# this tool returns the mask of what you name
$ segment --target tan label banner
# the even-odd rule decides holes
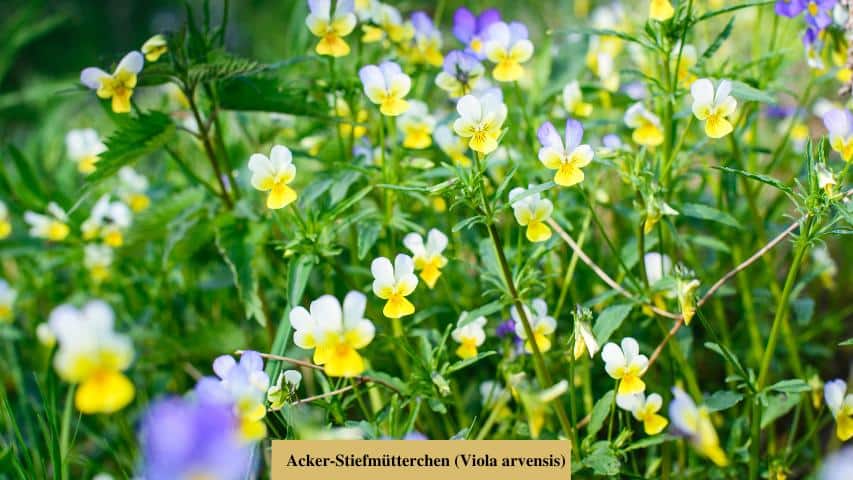
[[[526,478],[532,480],[565,480],[571,477],[570,442],[559,440],[371,440],[319,440],[289,441],[272,441],[272,469],[271,480],[327,480],[331,479],[366,480],[400,479],[413,480],[493,480]]]

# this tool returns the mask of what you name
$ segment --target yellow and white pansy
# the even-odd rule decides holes
[[[836,422],[836,435],[842,441],[846,441],[853,437],[853,393],[847,393],[847,383],[843,380],[837,379],[827,382],[824,386],[824,394],[826,403]]]
[[[696,118],[705,122],[705,133],[712,138],[721,138],[732,132],[733,127],[728,117],[734,114],[737,106],[737,100],[730,95],[732,88],[732,83],[728,80],[722,80],[716,89],[710,79],[702,78],[693,82],[691,86],[692,110]]]
[[[853,157],[853,115],[848,109],[834,108],[828,108],[822,116],[824,124],[829,133],[829,139],[831,148],[840,154],[841,158],[846,162],[850,162]]]
[[[79,173],[90,174],[96,170],[96,164],[99,159],[99,155],[108,149],[101,141],[97,133],[93,128],[71,130],[66,134],[65,141],[67,152],[70,159],[76,163]]]
[[[10,286],[4,279],[0,279],[0,323],[10,323],[13,318],[13,309],[14,303],[17,297],[17,291]]]
[[[266,202],[267,209],[279,209],[287,206],[297,199],[297,193],[288,185],[294,180],[296,173],[296,168],[293,163],[291,151],[287,147],[280,145],[276,145],[272,149],[269,157],[260,153],[252,154],[249,160],[248,167],[251,173],[251,183],[254,188],[263,192],[269,192]]]
[[[528,39],[528,32],[526,26],[519,22],[512,22],[508,24],[504,22],[495,22],[489,26],[486,32],[486,40],[483,47],[487,58],[496,65],[492,72],[493,78],[500,82],[513,82],[519,80],[524,74],[524,67],[521,65],[531,59],[535,47]]]
[[[562,93],[562,105],[563,107],[569,115],[581,118],[588,117],[592,112],[593,108],[592,104],[584,102],[582,93],[579,82],[577,80],[573,80],[564,86]]]
[[[507,108],[503,101],[500,91],[496,89],[490,89],[480,97],[468,94],[458,100],[456,108],[460,117],[454,121],[453,128],[460,137],[468,139],[468,145],[471,149],[484,155],[491,153],[498,147],[498,141],[501,137],[503,124],[507,116]]]
[[[354,8],[353,0],[337,0],[334,11],[332,12],[331,0],[307,0],[310,12],[306,19],[306,24],[313,35],[320,38],[315,50],[316,54],[337,57],[347,56],[351,49],[343,38],[350,34],[356,26],[357,18],[353,12]]]
[[[119,184],[117,190],[117,194],[121,200],[127,204],[134,213],[140,212],[146,209],[150,204],[150,199],[146,193],[149,186],[148,179],[144,176],[135,171],[132,167],[124,166],[118,172]]]
[[[484,343],[486,336],[484,329],[487,322],[486,318],[481,316],[469,321],[469,312],[462,312],[457,322],[457,326],[451,333],[452,339],[461,345],[456,350],[456,354],[463,359],[474,358],[478,353],[478,348]]]
[[[137,51],[133,51],[124,56],[114,72],[110,74],[96,67],[90,67],[83,70],[80,77],[81,83],[91,89],[96,90],[97,96],[103,99],[111,99],[113,113],[126,113],[131,111],[131,97],[137,84],[137,76],[143,67],[144,61],[143,55]]]
[[[397,116],[406,112],[410,108],[409,103],[405,99],[411,88],[411,78],[405,74],[397,63],[387,61],[377,65],[369,65],[362,67],[358,72],[366,95],[371,102],[378,105],[382,114],[388,116]]]
[[[668,20],[674,16],[675,11],[670,1],[671,0],[649,0],[649,17],[650,19],[662,22]]]
[[[535,186],[530,184],[528,189],[517,187],[510,191],[509,196],[509,200],[513,209],[515,217],[520,226],[526,226],[526,238],[532,242],[542,242],[547,240],[551,237],[552,233],[549,227],[545,223],[550,217],[553,211],[553,203],[549,200],[541,197],[539,192],[531,194],[527,191]]]
[[[54,358],[54,366],[59,377],[69,383],[78,385],[75,395],[75,407],[84,414],[112,413],[122,409],[131,402],[135,394],[135,387],[122,372],[128,368],[133,358],[133,347],[128,337],[113,331],[114,319],[113,309],[101,301],[90,301],[80,309],[70,305],[61,305],[51,312],[48,323],[60,346]]]
[[[611,342],[607,343],[602,350],[601,357],[605,363],[605,369],[609,376],[619,382],[617,395],[627,395],[641,393],[645,391],[645,384],[641,379],[648,365],[648,357],[639,353],[639,344],[633,337],[625,337],[621,342],[621,346]]]
[[[689,71],[697,62],[697,52],[695,46],[691,44],[686,44],[680,48],[680,43],[676,43],[671,54],[672,69],[677,68],[677,80],[679,85],[685,87],[691,86],[697,77]],[[680,51],[680,60],[679,58]]]
[[[413,63],[418,64],[430,65],[436,67],[442,65],[444,59],[441,52],[442,42],[442,36],[440,31],[436,28],[432,19],[424,11],[418,11],[411,14],[411,22],[414,34],[412,45],[407,52],[407,56]]]
[[[624,410],[631,412],[635,419],[643,423],[646,435],[655,435],[661,432],[668,424],[668,420],[664,417],[658,414],[662,406],[662,398],[658,393],[653,393],[646,397],[644,393],[638,393],[627,395],[617,395],[616,400],[617,405]]]
[[[607,37],[595,37],[590,40],[590,45],[585,60],[588,67],[598,78],[604,89],[609,92],[614,92],[619,89],[620,81],[619,73],[615,66],[615,58],[622,48],[622,41],[616,37],[609,36]]]
[[[552,317],[548,315],[548,308],[546,302],[540,298],[536,298],[531,302],[532,310],[527,307],[527,305],[523,305],[524,314],[529,322],[533,337],[533,342],[531,342],[518,311],[514,305],[510,308],[510,314],[513,321],[516,335],[524,342],[525,351],[529,352],[533,352],[533,345],[534,341],[540,352],[546,352],[550,350],[551,346],[551,342],[550,335],[556,330],[556,320]]]
[[[156,62],[161,56],[167,52],[168,48],[168,42],[164,35],[160,34],[156,34],[147,40],[141,47],[141,53],[145,56],[145,60],[149,62]]]
[[[60,242],[66,238],[70,231],[68,224],[69,219],[65,211],[54,202],[50,202],[47,207],[47,215],[40,214],[30,211],[25,212],[24,217],[25,222],[30,226],[29,234],[34,237],[41,238],[56,242]]]
[[[4,202],[0,199],[0,240],[7,238],[11,234],[12,230],[12,226],[8,208]]]
[[[697,407],[693,400],[680,388],[674,386],[672,390],[674,397],[669,406],[669,417],[674,433],[686,437],[698,453],[708,458],[719,466],[728,466],[728,458],[720,447],[717,434],[710,417],[710,413],[705,406]]]
[[[84,265],[95,283],[100,283],[109,277],[110,269],[114,258],[113,251],[108,245],[89,244],[84,247]]]
[[[413,232],[405,236],[402,243],[411,251],[415,270],[420,271],[420,276],[431,290],[441,274],[441,270],[447,263],[447,258],[443,256],[443,252],[446,248],[448,244],[448,237],[443,233],[436,229],[432,229],[428,232],[426,244],[420,234]]]
[[[451,51],[444,59],[442,71],[437,74],[435,81],[436,85],[448,94],[452,99],[456,99],[473,92],[484,84],[488,83],[484,78],[485,70],[483,66],[476,57],[467,53],[460,51]]]
[[[467,143],[464,139],[454,134],[452,130],[446,125],[440,125],[434,131],[433,136],[436,143],[439,147],[452,161],[455,164],[462,167],[467,167],[471,165],[471,160],[466,153],[468,148]]]
[[[375,334],[375,328],[372,322],[364,317],[366,306],[366,297],[359,292],[351,291],[346,295],[342,306],[333,295],[324,295],[311,303],[308,310],[302,307],[297,307],[292,310],[289,317],[296,334],[293,341],[303,349],[314,349],[313,359],[316,364],[323,365],[327,375],[334,377],[353,377],[361,374],[365,369],[365,361],[357,351],[369,345]]]
[[[374,292],[380,299],[387,300],[382,314],[389,318],[400,318],[415,313],[415,306],[406,298],[414,291],[419,281],[414,274],[414,262],[410,256],[398,253],[393,266],[388,258],[382,257],[374,259],[371,265],[371,269],[374,279],[372,286]]]
[[[584,175],[582,168],[587,166],[592,161],[594,154],[592,149],[589,145],[581,144],[583,133],[583,126],[579,121],[569,118],[566,123],[563,140],[551,122],[546,122],[539,128],[537,135],[542,146],[538,153],[538,158],[547,169],[556,170],[554,181],[557,185],[568,187],[578,184],[584,180]]]
[[[90,240],[100,237],[108,247],[116,248],[122,246],[124,233],[131,224],[132,212],[127,205],[119,201],[111,201],[109,195],[102,195],[95,204],[89,217],[81,226],[83,240]]]
[[[659,117],[646,109],[642,102],[638,102],[629,107],[624,116],[624,122],[629,128],[633,129],[632,138],[637,144],[650,147],[660,145],[664,139],[661,123]]]
[[[200,379],[196,385],[194,394],[208,402],[231,405],[238,420],[241,440],[249,443],[266,437],[266,427],[263,419],[266,415],[266,393],[270,383],[269,378],[263,368],[263,358],[255,351],[244,351],[238,363],[231,355],[221,355],[213,361],[213,370],[217,377],[208,376]]]
[[[401,44],[411,40],[414,36],[414,28],[411,22],[405,21],[397,8],[389,4],[377,1],[373,3],[370,19],[374,25],[370,25],[366,24],[362,26],[363,33],[362,40],[365,43],[370,43],[379,42],[387,39],[396,44]]]
[[[411,149],[424,149],[429,147],[432,143],[432,135],[436,122],[434,117],[429,113],[427,105],[423,102],[416,100],[409,101],[410,108],[396,119],[398,129],[403,134],[403,147]]]
[[[360,108],[354,116],[350,105],[342,98],[339,97],[335,99],[335,115],[341,120],[338,127],[340,134],[343,138],[350,138],[359,139],[363,137],[367,134],[367,128],[366,124],[368,120],[368,113],[366,109]]]

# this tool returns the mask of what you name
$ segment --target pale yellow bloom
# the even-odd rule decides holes
[[[462,312],[457,323],[457,327],[452,331],[451,336],[453,340],[460,344],[455,353],[462,359],[474,358],[478,353],[477,349],[485,342],[486,335],[483,327],[487,324],[485,317],[478,317],[463,325],[468,319],[468,312]]]
[[[403,240],[404,245],[411,251],[413,256],[414,268],[420,272],[420,276],[431,290],[441,274],[441,269],[446,265],[448,260],[443,255],[443,251],[446,249],[448,242],[447,236],[437,229],[432,229],[428,232],[426,244],[421,235],[413,232],[407,235]]]
[[[704,78],[695,81],[691,86],[691,95],[693,99],[692,110],[697,119],[705,122],[705,133],[712,138],[721,138],[732,132],[733,127],[729,120],[736,110],[737,102],[730,94],[732,87],[730,80],[722,80],[715,90],[713,83],[708,79]]]
[[[621,342],[621,347],[613,342],[607,343],[602,350],[601,357],[604,361],[607,374],[619,381],[617,395],[627,395],[645,392],[645,384],[641,379],[648,365],[648,357],[639,353],[639,344],[633,337],[625,337]]]
[[[353,11],[353,0],[337,0],[333,16],[331,10],[331,0],[308,0],[310,13],[306,19],[306,23],[311,33],[320,38],[315,50],[317,54],[335,57],[347,56],[350,52],[350,47],[343,38],[351,33],[356,25],[357,19]]]
[[[400,131],[403,135],[403,147],[411,149],[425,149],[432,145],[432,136],[435,125],[435,120],[429,113],[427,105],[423,102],[416,100],[409,101],[410,109],[397,118],[397,125]]]
[[[642,393],[638,393],[627,395],[617,395],[616,402],[619,407],[632,413],[635,419],[643,423],[646,435],[655,435],[659,433],[666,427],[668,423],[667,419],[657,413],[662,407],[662,397],[656,393],[651,394],[647,397]]]
[[[552,344],[549,336],[556,330],[556,320],[552,317],[548,315],[547,306],[544,300],[540,298],[536,298],[531,303],[532,311],[525,304],[523,307],[524,313],[530,325],[533,337],[531,341],[523,324],[519,313],[515,306],[511,307],[510,313],[513,320],[516,334],[524,342],[526,352],[533,352],[533,343],[535,343],[540,352],[546,352],[550,350]]]
[[[161,56],[167,52],[168,48],[168,44],[166,38],[161,34],[157,34],[146,41],[141,47],[141,51],[145,56],[145,60],[149,62],[156,62]]]
[[[627,109],[624,118],[625,123],[628,127],[633,129],[632,138],[637,144],[651,147],[659,145],[664,141],[663,132],[659,118],[654,114],[646,109],[642,103],[638,102]]]
[[[272,149],[270,157],[256,152],[250,158],[248,167],[252,174],[251,183],[254,188],[264,192],[269,191],[266,203],[268,209],[279,209],[285,207],[297,199],[297,193],[288,185],[295,179],[296,169],[292,161],[292,154],[288,148],[277,144]]]
[[[507,109],[498,91],[488,91],[481,97],[466,95],[459,99],[456,107],[460,117],[454,121],[453,127],[455,132],[461,137],[469,139],[468,144],[471,149],[485,155],[494,151],[498,146],[498,141],[502,133],[502,127],[507,115]]]
[[[99,155],[108,149],[100,140],[97,133],[94,129],[82,129],[80,130],[71,130],[66,135],[65,141],[68,154],[70,159],[76,163],[79,172],[85,174],[90,174],[96,170],[96,164],[99,159]]]
[[[113,74],[108,73],[96,67],[85,68],[81,73],[80,80],[82,84],[96,91],[98,97],[112,100],[112,110],[116,113],[126,113],[131,111],[130,99],[137,84],[137,75],[142,69],[144,62],[143,56],[140,52],[134,51],[129,53],[121,60]]]
[[[389,259],[382,257],[374,259],[370,267],[374,278],[372,288],[377,297],[387,301],[382,311],[387,318],[399,318],[413,314],[415,310],[414,305],[406,298],[417,288],[418,280],[414,273],[414,263],[411,257],[403,254],[397,254],[393,267]]]
[[[520,225],[527,227],[526,232],[526,238],[532,242],[542,242],[547,240],[551,237],[552,233],[550,229],[545,223],[550,217],[553,210],[553,205],[550,200],[541,198],[540,193],[527,194],[527,189],[518,187],[509,192],[509,199],[513,209],[515,218]],[[533,184],[528,187],[533,189]]]
[[[38,214],[30,211],[25,212],[24,217],[25,222],[29,224],[30,228],[29,232],[31,236],[45,239],[56,242],[60,242],[66,238],[70,231],[67,224],[68,218],[64,210],[55,203],[51,201],[46,208],[49,215]]]

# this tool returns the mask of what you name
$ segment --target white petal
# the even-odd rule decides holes
[[[297,306],[290,311],[289,316],[289,320],[293,328],[298,331],[313,329],[315,323],[307,309],[301,306]]]
[[[827,382],[824,386],[824,394],[827,405],[834,415],[836,415],[842,405],[847,388],[846,381],[839,379]]]
[[[731,81],[727,80],[722,80],[718,86],[714,98],[714,105],[721,105],[724,100],[729,96],[732,90],[732,85]]]
[[[363,319],[366,308],[366,304],[367,300],[365,295],[357,291],[349,291],[344,299],[343,306],[343,318],[345,328],[350,328],[358,324]]]
[[[119,63],[116,70],[116,73],[123,70],[131,72],[135,74],[140,72],[142,70],[144,63],[144,57],[139,51],[132,51],[125,55]]]
[[[220,379],[225,379],[232,368],[234,368],[237,364],[236,360],[230,355],[221,355],[214,360],[213,365],[213,370]]]
[[[448,238],[445,234],[440,231],[436,229],[431,229],[428,233],[427,245],[427,249],[428,253],[433,254],[439,254],[443,252],[447,246],[448,242]]]
[[[398,282],[405,276],[413,274],[414,270],[414,266],[412,258],[410,256],[403,254],[398,254],[395,259],[394,270],[395,276]]]
[[[711,105],[714,99],[714,88],[712,82],[706,78],[695,80],[691,87],[691,95],[693,99],[693,107]]]
[[[80,78],[80,82],[84,85],[91,89],[98,89],[100,86],[102,78],[111,76],[107,72],[95,67],[91,67],[84,69],[81,73]]]
[[[112,308],[104,302],[99,300],[93,300],[84,305],[81,313],[86,320],[88,326],[97,332],[112,332],[114,321],[114,314]]]
[[[339,301],[333,295],[324,295],[310,303],[309,309],[312,317],[317,323],[317,326],[320,331],[325,332],[331,331],[338,332],[342,331],[343,326],[342,321],[342,310]]]
[[[371,271],[376,283],[383,285],[393,285],[395,281],[394,276],[394,269],[389,259],[384,257],[381,257],[374,259],[371,265]]]
[[[457,103],[456,109],[461,118],[468,121],[477,122],[482,118],[482,112],[480,102],[474,95],[464,95]]]
[[[601,357],[609,367],[611,365],[615,368],[622,366],[626,366],[626,361],[622,350],[614,342],[609,342],[602,348]]]
[[[621,347],[627,362],[631,362],[633,358],[639,354],[639,344],[634,338],[630,337],[625,337],[621,342]]]
[[[653,412],[656,412],[660,410],[662,406],[662,396],[656,393],[652,393],[646,398],[645,405],[648,408]]]
[[[423,256],[426,250],[424,244],[423,239],[420,234],[412,232],[408,234],[404,237],[403,242],[404,246],[411,251],[414,256]]]
[[[622,409],[627,411],[632,412],[639,406],[643,403],[643,393],[636,393],[638,394],[617,395],[616,400],[616,404]]]
[[[308,4],[310,12],[314,15],[323,18],[328,19],[330,15],[331,7],[330,0],[308,0]]]
[[[536,298],[531,302],[533,310],[535,311],[538,317],[543,317],[547,316],[548,307],[544,299],[540,298]]]
[[[292,164],[292,156],[291,151],[286,147],[281,145],[277,145],[272,148],[270,156],[270,160],[274,172],[279,173],[283,171],[285,167]]]
[[[372,89],[380,89],[384,90],[386,87],[382,72],[376,65],[366,65],[359,70],[359,75],[366,92]]]

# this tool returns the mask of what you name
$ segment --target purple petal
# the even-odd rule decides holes
[[[805,9],[806,5],[805,0],[778,0],[775,5],[775,10],[778,15],[792,18],[797,16]]]
[[[584,130],[581,122],[571,118],[569,118],[566,123],[565,132],[565,149],[570,152],[576,148],[580,143],[582,139]]]
[[[516,41],[524,39],[528,39],[528,32],[527,28],[523,23],[519,22],[511,22],[509,25],[511,43],[515,43]]]
[[[427,35],[431,33],[434,29],[433,21],[431,19],[425,12],[421,11],[417,11],[411,14],[411,18],[412,24],[416,32],[422,35]]]
[[[559,147],[561,142],[560,140],[560,136],[551,122],[546,122],[541,125],[537,132],[537,137],[542,145],[545,147]]]
[[[460,7],[454,14],[454,19],[453,34],[459,41],[467,45],[474,35],[477,27],[477,20],[471,12],[471,11],[464,7]]]
[[[261,356],[257,352],[253,351],[245,351],[242,355],[240,361],[240,366],[244,368],[249,372],[263,370],[263,360]]]
[[[501,21],[501,17],[500,13],[497,9],[491,8],[480,13],[476,20],[476,33],[480,33],[484,32],[492,24]]]
[[[228,355],[223,355],[216,358],[213,363],[213,370],[220,379],[224,379],[227,375],[230,370],[236,365],[236,362],[232,356]]]

